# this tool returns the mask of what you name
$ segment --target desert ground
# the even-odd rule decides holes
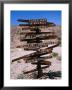
[[[24,74],[25,71],[28,71],[36,68],[36,65],[32,65],[30,62],[26,63],[24,59],[20,59],[19,61],[12,62],[12,60],[16,58],[21,56],[30,54],[31,53],[36,52],[34,51],[27,51],[23,49],[25,48],[16,48],[17,45],[21,45],[25,43],[21,42],[20,41],[19,39],[20,37],[18,33],[18,31],[16,27],[17,26],[11,26],[11,41],[10,48],[11,46],[10,53],[10,78],[13,79],[36,79],[37,71],[27,74]],[[52,56],[52,58],[50,59],[46,59],[51,62],[51,66],[45,69],[43,69],[43,73],[56,72],[60,72],[61,74],[61,45],[58,46],[53,49]],[[59,26],[57,26],[53,28],[48,28],[52,30],[53,29],[56,33],[58,36],[59,37],[61,37],[61,27]],[[49,76],[44,76],[39,79],[50,79]],[[61,77],[55,77],[52,79],[61,79]]]

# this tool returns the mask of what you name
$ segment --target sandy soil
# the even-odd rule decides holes
[[[25,62],[22,58],[20,61],[12,62],[14,63],[11,62],[11,67],[10,74],[11,79],[17,79],[19,75],[21,75],[23,74],[23,72],[31,70],[36,68],[36,65],[32,65],[31,63],[25,63]],[[50,59],[46,59],[49,61],[51,61],[51,66],[49,68],[43,69],[43,72],[49,72],[50,70],[53,71],[61,71],[61,60],[58,60],[58,58],[54,57]],[[19,56],[25,55],[28,54],[35,52],[33,51],[25,51],[22,49],[12,49],[11,52],[11,61],[14,59],[15,58]],[[61,47],[57,47],[53,49],[53,52],[57,52],[59,57],[60,55],[61,57]],[[27,74],[29,75],[25,75],[25,79],[31,78],[32,77],[28,77],[32,74]],[[23,76],[21,76],[19,76],[21,77]],[[42,64],[42,66],[43,66],[43,65]]]

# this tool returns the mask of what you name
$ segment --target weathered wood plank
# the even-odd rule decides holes
[[[51,65],[51,62],[49,61],[44,61],[44,60],[39,63],[42,65]],[[34,62],[32,63],[30,64],[36,64],[36,66],[38,62]]]
[[[49,39],[47,40],[52,39],[56,39],[58,37],[55,35],[51,35],[47,36],[44,36],[40,37],[28,38],[30,39],[27,38],[23,39],[25,38],[20,38],[21,41],[30,41],[31,39],[31,42],[34,42],[38,40],[36,39],[43,40]]]
[[[36,55],[36,57],[30,57],[24,59],[27,60],[28,63],[28,61],[32,61],[43,60],[52,58],[51,54],[50,56],[43,57],[39,57],[39,59]]]
[[[24,39],[34,39],[38,37],[38,38],[42,38],[45,37],[43,38],[48,37],[54,36],[53,37],[57,35],[50,33],[51,34],[45,33],[46,34],[41,33],[43,34],[28,34],[30,35],[26,34],[22,34],[20,35],[20,39],[24,38],[22,39],[26,38]]]
[[[25,72],[22,73],[26,74],[31,73],[37,71],[37,69],[35,69]],[[45,66],[40,69],[44,69],[49,67],[49,65]]]
[[[20,35],[25,35],[23,34],[29,35],[36,34],[36,32],[20,32]],[[37,34],[54,34],[54,32],[53,32],[47,31],[49,32],[40,32]]]
[[[47,19],[41,18],[39,19],[19,19],[16,21],[21,22],[26,22],[30,23],[39,22],[37,23],[42,22],[47,22]]]

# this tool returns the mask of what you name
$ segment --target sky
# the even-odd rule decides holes
[[[11,11],[11,17],[10,15],[11,25],[19,25],[21,23],[22,25],[22,23],[17,21],[19,19],[33,19],[46,18],[47,20],[47,21],[55,23],[57,25],[61,25],[61,11],[47,11],[43,10],[45,11]]]

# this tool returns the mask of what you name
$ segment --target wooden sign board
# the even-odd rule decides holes
[[[54,35],[56,33],[52,31],[51,33],[51,31],[45,32],[42,31],[38,33],[35,32],[37,31],[27,32],[25,31],[23,32],[24,31],[20,32],[20,35],[32,35],[36,34],[34,35],[38,34],[36,35],[41,34],[49,34],[47,35],[51,34]]]
[[[39,57],[35,56],[31,56],[24,58],[28,60],[34,59],[35,60],[39,59],[40,60],[52,58],[52,55],[48,55],[47,53],[47,56],[41,56]]]
[[[27,62],[25,63],[28,63],[36,61],[41,61],[49,59],[53,58],[52,57],[52,55],[44,57],[42,57],[36,58],[38,57],[31,57],[25,58],[23,59]]]
[[[52,33],[43,33],[41,34],[20,34],[20,38],[25,38],[30,39],[38,37],[42,38],[41,37],[51,36],[54,36],[56,34]]]
[[[39,70],[35,69],[32,69],[34,70],[27,71],[22,73],[26,74],[31,73]],[[41,69],[44,69],[49,67],[51,65],[48,65],[41,67]]]
[[[21,22],[32,22],[43,21],[47,21],[47,19],[45,18],[41,18],[39,19],[19,19],[16,21]]]
[[[50,67],[51,63],[50,61],[44,61],[44,60],[39,63],[42,65],[49,65]],[[32,62],[34,63],[30,63],[33,64],[37,65],[37,63],[39,62]]]
[[[56,42],[49,41],[48,43],[44,43],[40,44],[36,43],[38,44],[29,44],[22,46],[24,49],[25,50],[36,50],[40,48],[47,47],[49,46],[47,45],[54,45],[58,43]]]
[[[58,37],[55,35],[50,35],[48,36],[35,37],[29,37],[31,38],[20,37],[20,40],[23,41],[34,41],[41,40],[52,39],[56,39]]]

